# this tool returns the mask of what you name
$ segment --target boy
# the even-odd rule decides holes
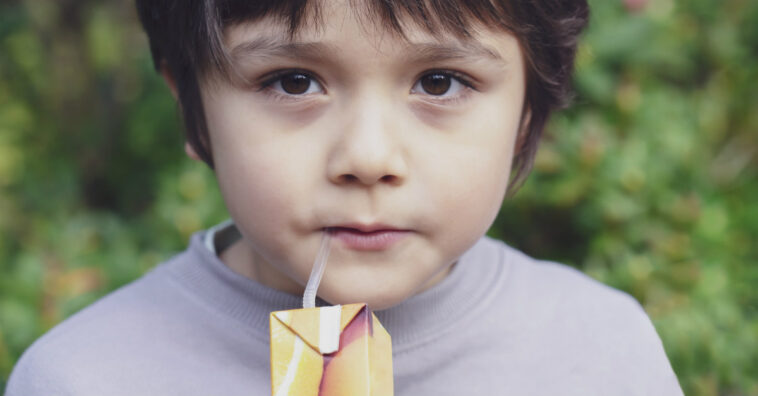
[[[483,235],[494,220],[507,189],[526,176],[547,116],[566,102],[577,37],[589,17],[584,0],[494,1],[262,1],[208,0],[200,2],[136,1],[158,67],[181,106],[187,130],[186,154],[213,167],[232,221],[194,235],[186,251],[64,322],[35,343],[23,356],[10,379],[7,395],[264,395],[269,393],[268,312],[297,307],[323,233],[333,234],[331,253],[319,292],[324,304],[369,303],[393,338],[395,395],[679,395],[681,390],[650,321],[634,299],[599,284],[565,266],[537,261]]]

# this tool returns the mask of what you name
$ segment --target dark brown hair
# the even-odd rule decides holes
[[[526,60],[526,93],[523,120],[527,111],[531,114],[514,157],[511,187],[519,185],[529,173],[542,131],[551,113],[568,105],[572,95],[571,82],[578,37],[588,21],[589,9],[586,0],[350,0],[353,8],[362,10],[364,15],[382,23],[391,31],[404,35],[401,21],[409,20],[431,33],[446,32],[461,37],[469,36],[472,24],[477,23],[514,34],[519,41]],[[166,66],[175,79],[188,142],[208,165],[213,167],[208,133],[200,93],[198,78],[210,72],[228,76],[228,58],[223,43],[224,28],[238,23],[272,17],[279,18],[293,36],[308,18],[308,23],[320,21],[319,1],[297,0],[136,0],[139,17],[148,36],[156,70]]]

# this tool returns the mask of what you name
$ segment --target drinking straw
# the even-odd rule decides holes
[[[303,308],[315,308],[317,290],[321,281],[329,254],[331,235],[328,229],[323,232],[323,234],[319,250],[313,265],[312,270],[303,295]]]

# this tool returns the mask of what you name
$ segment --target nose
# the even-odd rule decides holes
[[[383,105],[376,100],[365,99],[351,102],[342,113],[338,139],[330,153],[327,168],[328,176],[331,182],[342,185],[352,184],[369,186],[377,184],[398,185],[403,183],[407,177],[408,169],[398,130],[392,126],[391,105]]]

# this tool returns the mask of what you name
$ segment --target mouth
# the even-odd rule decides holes
[[[344,247],[352,250],[367,251],[378,251],[387,250],[409,235],[412,231],[405,229],[399,229],[394,227],[381,224],[343,224],[324,228],[323,230],[328,233]]]

